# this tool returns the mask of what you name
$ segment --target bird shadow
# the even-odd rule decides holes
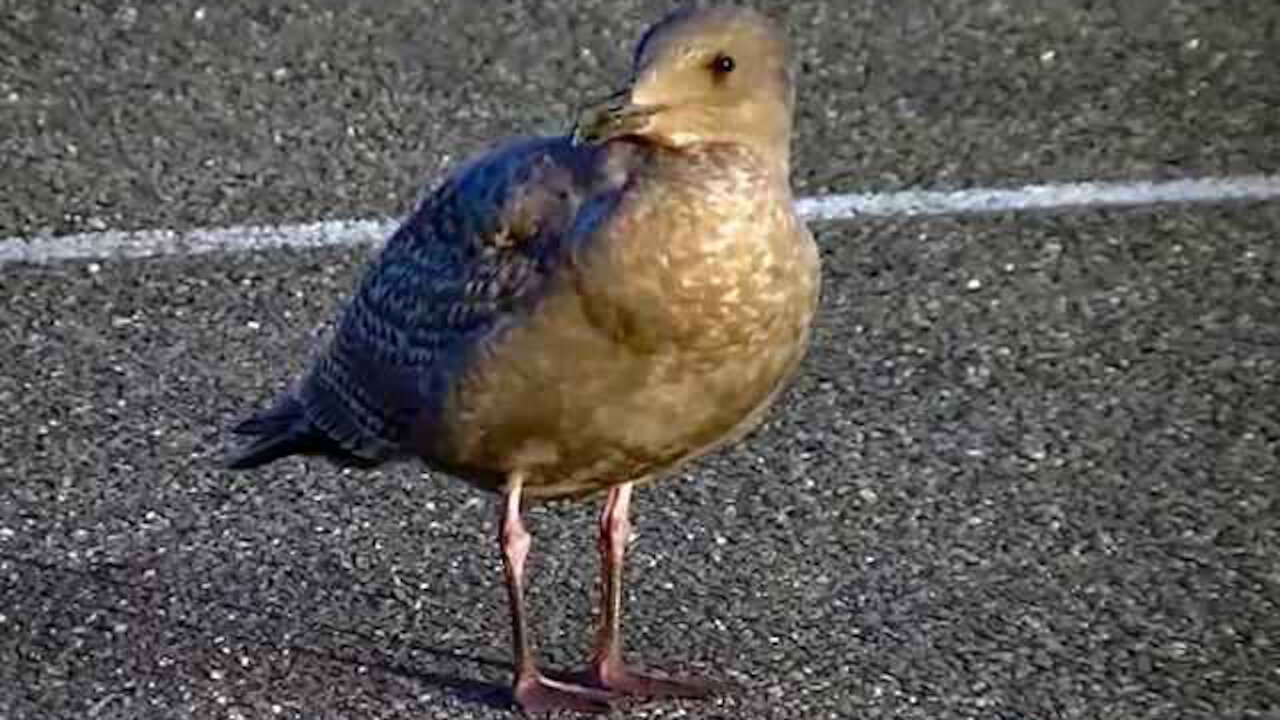
[[[327,650],[298,647],[292,647],[295,652],[335,664],[358,668],[374,667],[385,673],[435,686],[446,690],[459,700],[500,710],[511,709],[513,700],[509,687],[502,684],[451,674],[426,670],[389,658],[371,658]],[[510,664],[451,651],[430,648],[416,647],[418,651],[453,661],[460,661],[511,669]]]
[[[511,672],[511,662],[445,647],[433,647],[403,637],[375,635],[321,621],[302,624],[300,633],[298,613],[256,599],[252,608],[216,592],[193,601],[185,592],[181,599],[184,604],[197,605],[190,613],[177,614],[172,611],[177,595],[160,584],[133,580],[143,574],[137,569],[114,563],[101,563],[89,568],[73,568],[32,558],[0,553],[0,561],[38,572],[39,580],[29,584],[41,598],[31,603],[34,609],[56,606],[59,612],[82,616],[91,614],[128,620],[158,635],[171,628],[183,636],[231,640],[296,657],[306,657],[343,667],[369,669],[437,687],[462,702],[509,710],[513,699],[507,685],[445,671],[422,668],[421,659],[437,661],[443,665],[461,664]],[[0,600],[16,609],[27,603],[21,597],[7,598],[0,592]],[[33,630],[51,618],[31,618]]]

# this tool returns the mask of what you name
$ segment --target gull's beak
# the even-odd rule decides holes
[[[589,106],[580,114],[572,135],[574,144],[598,144],[620,136],[640,134],[645,130],[653,116],[667,108],[662,105],[636,105],[632,103],[630,90],[624,90]]]

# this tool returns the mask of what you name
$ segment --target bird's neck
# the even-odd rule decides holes
[[[723,185],[727,181],[738,183],[744,174],[764,182],[777,192],[790,196],[790,161],[788,149],[785,145],[779,148],[761,148],[745,142],[724,141],[695,143],[676,148],[655,147],[649,161],[641,172],[672,181],[696,185],[704,185],[710,190]]]

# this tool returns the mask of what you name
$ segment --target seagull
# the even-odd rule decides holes
[[[789,177],[794,91],[787,39],[776,24],[759,12],[737,6],[678,10],[649,28],[637,46],[627,87],[584,111],[570,134],[513,140],[461,167],[420,202],[372,261],[308,372],[269,408],[234,427],[249,439],[227,466],[247,470],[293,455],[325,457],[341,466],[367,468],[412,459],[499,497],[498,527],[512,626],[514,703],[526,713],[556,710],[604,711],[625,698],[703,697],[717,689],[710,681],[645,670],[624,661],[621,629],[623,572],[633,490],[690,460],[736,441],[753,429],[796,372],[808,344],[820,293],[820,260],[812,236],[794,210]],[[552,679],[540,670],[525,601],[530,536],[522,512],[532,502],[603,496],[598,535],[603,590],[594,650],[579,683]]]

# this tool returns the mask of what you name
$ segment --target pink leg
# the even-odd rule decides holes
[[[511,612],[515,671],[513,694],[515,702],[524,712],[542,712],[563,709],[585,712],[607,712],[610,708],[611,694],[603,691],[548,679],[539,671],[528,630],[528,621],[524,597],[525,565],[531,543],[531,537],[522,523],[521,502],[522,476],[514,473],[506,489],[500,531],[500,540],[503,554],[505,579],[508,588]]]
[[[610,489],[601,515],[599,545],[602,567],[602,610],[596,641],[588,676],[591,685],[621,694],[653,698],[672,697],[706,697],[718,689],[712,684],[695,678],[673,678],[641,671],[627,666],[622,657],[621,616],[624,557],[631,530],[629,507],[633,484],[627,483]]]

